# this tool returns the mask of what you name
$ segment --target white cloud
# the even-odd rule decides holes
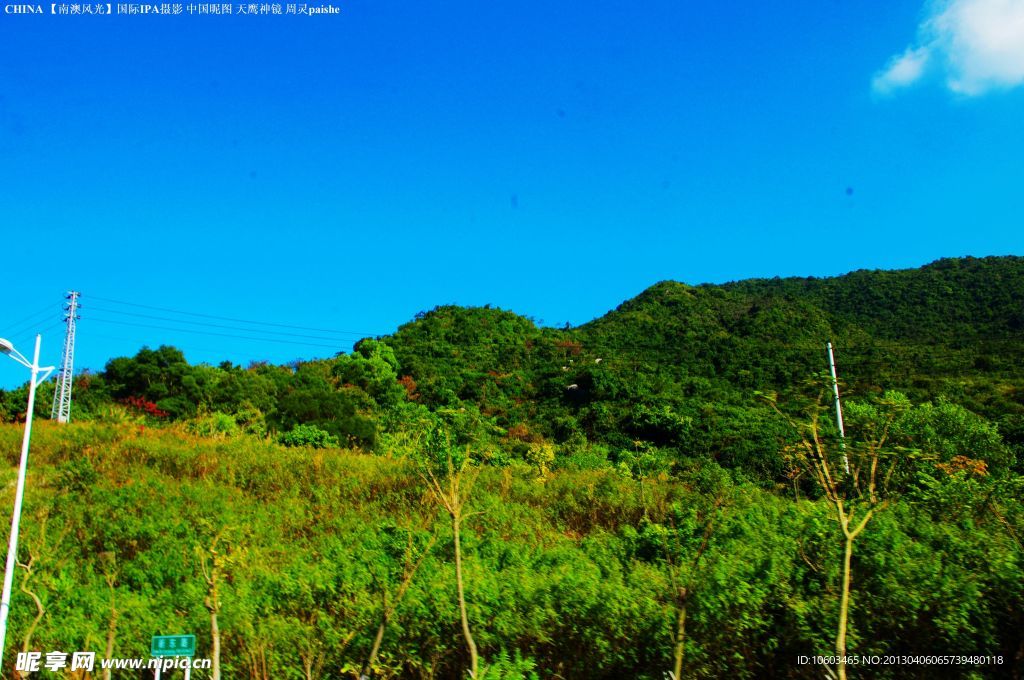
[[[932,6],[928,16],[919,28],[919,41],[895,57],[873,78],[873,88],[877,93],[886,94],[915,83],[932,71],[941,73],[949,90],[972,97],[997,89],[1007,89],[1024,84],[1024,0],[949,0]]]
[[[910,85],[919,80],[923,74],[930,56],[930,50],[924,46],[919,48],[909,48],[901,55],[897,55],[892,58],[886,68],[876,75],[873,81],[873,86],[876,92],[883,93],[889,93],[896,89]]]

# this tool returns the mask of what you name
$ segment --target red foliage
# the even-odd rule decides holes
[[[956,455],[947,463],[937,463],[936,467],[951,476],[962,471],[967,472],[968,475],[981,476],[988,476],[987,464],[984,460],[974,459],[961,455]]]
[[[556,347],[558,347],[567,350],[567,353],[573,356],[579,355],[582,350],[582,345],[578,342],[570,340],[561,340],[555,342]]]
[[[509,439],[516,439],[525,440],[529,435],[529,430],[524,424],[516,424],[509,428],[507,432]]]
[[[74,383],[74,389],[80,392],[89,390],[94,380],[94,375],[84,372],[75,378]]]
[[[411,401],[417,400],[419,396],[417,392],[417,385],[414,379],[410,375],[406,375],[399,378],[398,381],[406,390],[408,399]]]
[[[166,418],[169,414],[159,408],[156,404],[141,397],[135,396],[131,396],[122,400],[124,404],[147,415],[158,418]]]
[[[511,440],[516,440],[529,443],[537,441],[539,437],[530,431],[529,427],[525,424],[520,423],[512,426],[507,431],[507,438]]]

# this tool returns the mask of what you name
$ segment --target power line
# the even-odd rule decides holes
[[[201,321],[193,321],[185,319],[180,319],[108,309],[90,305],[89,310],[131,317],[185,324],[246,332],[256,331],[268,334],[328,341],[342,340],[339,338],[335,338],[281,331],[247,328],[242,328],[221,324],[217,324]]]
[[[128,306],[203,318],[208,318],[217,320],[293,329],[336,334],[353,335],[361,337],[372,337],[379,334],[372,333],[319,328],[300,326],[275,322],[259,321],[192,312],[163,307],[128,302],[95,296],[88,296],[88,298],[110,303]]]
[[[271,342],[289,345],[302,345],[306,346],[327,348],[339,351],[337,345],[329,345],[298,341],[285,340],[274,338],[265,338],[249,336],[244,336],[206,331],[168,327],[96,318],[91,316],[87,318],[92,322],[147,328],[177,332],[204,335],[223,337],[261,342]]]
[[[144,337],[141,338],[135,337],[130,338],[123,335],[107,335],[95,332],[90,330],[88,336],[91,339],[96,339],[130,343],[137,343],[140,347],[152,345],[150,340]],[[190,341],[185,344],[175,342],[174,347],[187,353],[204,354],[214,354],[224,352],[224,347],[215,347],[198,344],[194,344]],[[253,361],[270,361],[263,359],[257,359]],[[96,370],[103,370],[101,366]]]
[[[35,335],[42,335],[55,328],[64,324],[64,320],[61,319],[41,330],[35,331],[23,331],[22,334],[9,339],[13,341],[17,340],[17,344],[23,341],[28,341],[33,339]]]
[[[44,313],[51,313],[54,305],[48,304],[43,308],[39,309],[28,316],[17,322],[11,324],[11,327],[16,327],[21,325],[27,321]]]
[[[2,331],[10,336],[16,336],[34,323],[38,323],[44,320],[46,316],[54,313],[56,305],[48,305],[43,309],[39,310],[18,322],[4,328]]]

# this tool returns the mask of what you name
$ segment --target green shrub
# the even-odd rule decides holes
[[[337,447],[339,444],[338,439],[327,432],[313,425],[308,425],[300,424],[293,427],[291,431],[283,433],[279,436],[279,443],[291,447],[295,447],[306,446],[314,448],[320,448]]]
[[[234,417],[220,412],[216,412],[211,414],[195,418],[186,422],[186,430],[193,434],[206,437],[231,437],[240,434],[240,429]]]
[[[536,665],[534,661],[528,657],[523,657],[519,650],[515,650],[514,656],[510,655],[507,650],[501,649],[490,662],[484,660],[481,665],[479,676],[482,680],[535,680],[539,677],[535,671]]]

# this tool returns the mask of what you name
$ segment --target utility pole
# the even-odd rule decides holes
[[[17,547],[19,535],[20,520],[26,482],[31,428],[33,419],[36,389],[49,375],[54,367],[39,367],[41,336],[36,334],[34,356],[32,364],[6,340],[0,338],[0,354],[6,354],[31,371],[31,376],[25,420],[25,426],[11,522],[11,526],[2,593],[0,597],[0,665],[1,667],[6,638],[8,616],[10,608],[14,571],[17,563]],[[38,376],[43,371],[42,377]]]
[[[827,343],[827,349],[832,380],[835,404],[837,422],[840,436],[840,447],[842,454],[845,472],[849,475],[849,463],[845,448],[845,435],[836,370],[835,365],[832,344],[829,340]]]
[[[66,331],[61,366],[56,385],[51,413],[51,420],[55,420],[60,423],[67,423],[70,419],[73,377],[74,349],[75,343],[76,321],[81,318],[77,315],[79,292],[70,291],[65,298],[70,301],[64,306],[65,312]]]

